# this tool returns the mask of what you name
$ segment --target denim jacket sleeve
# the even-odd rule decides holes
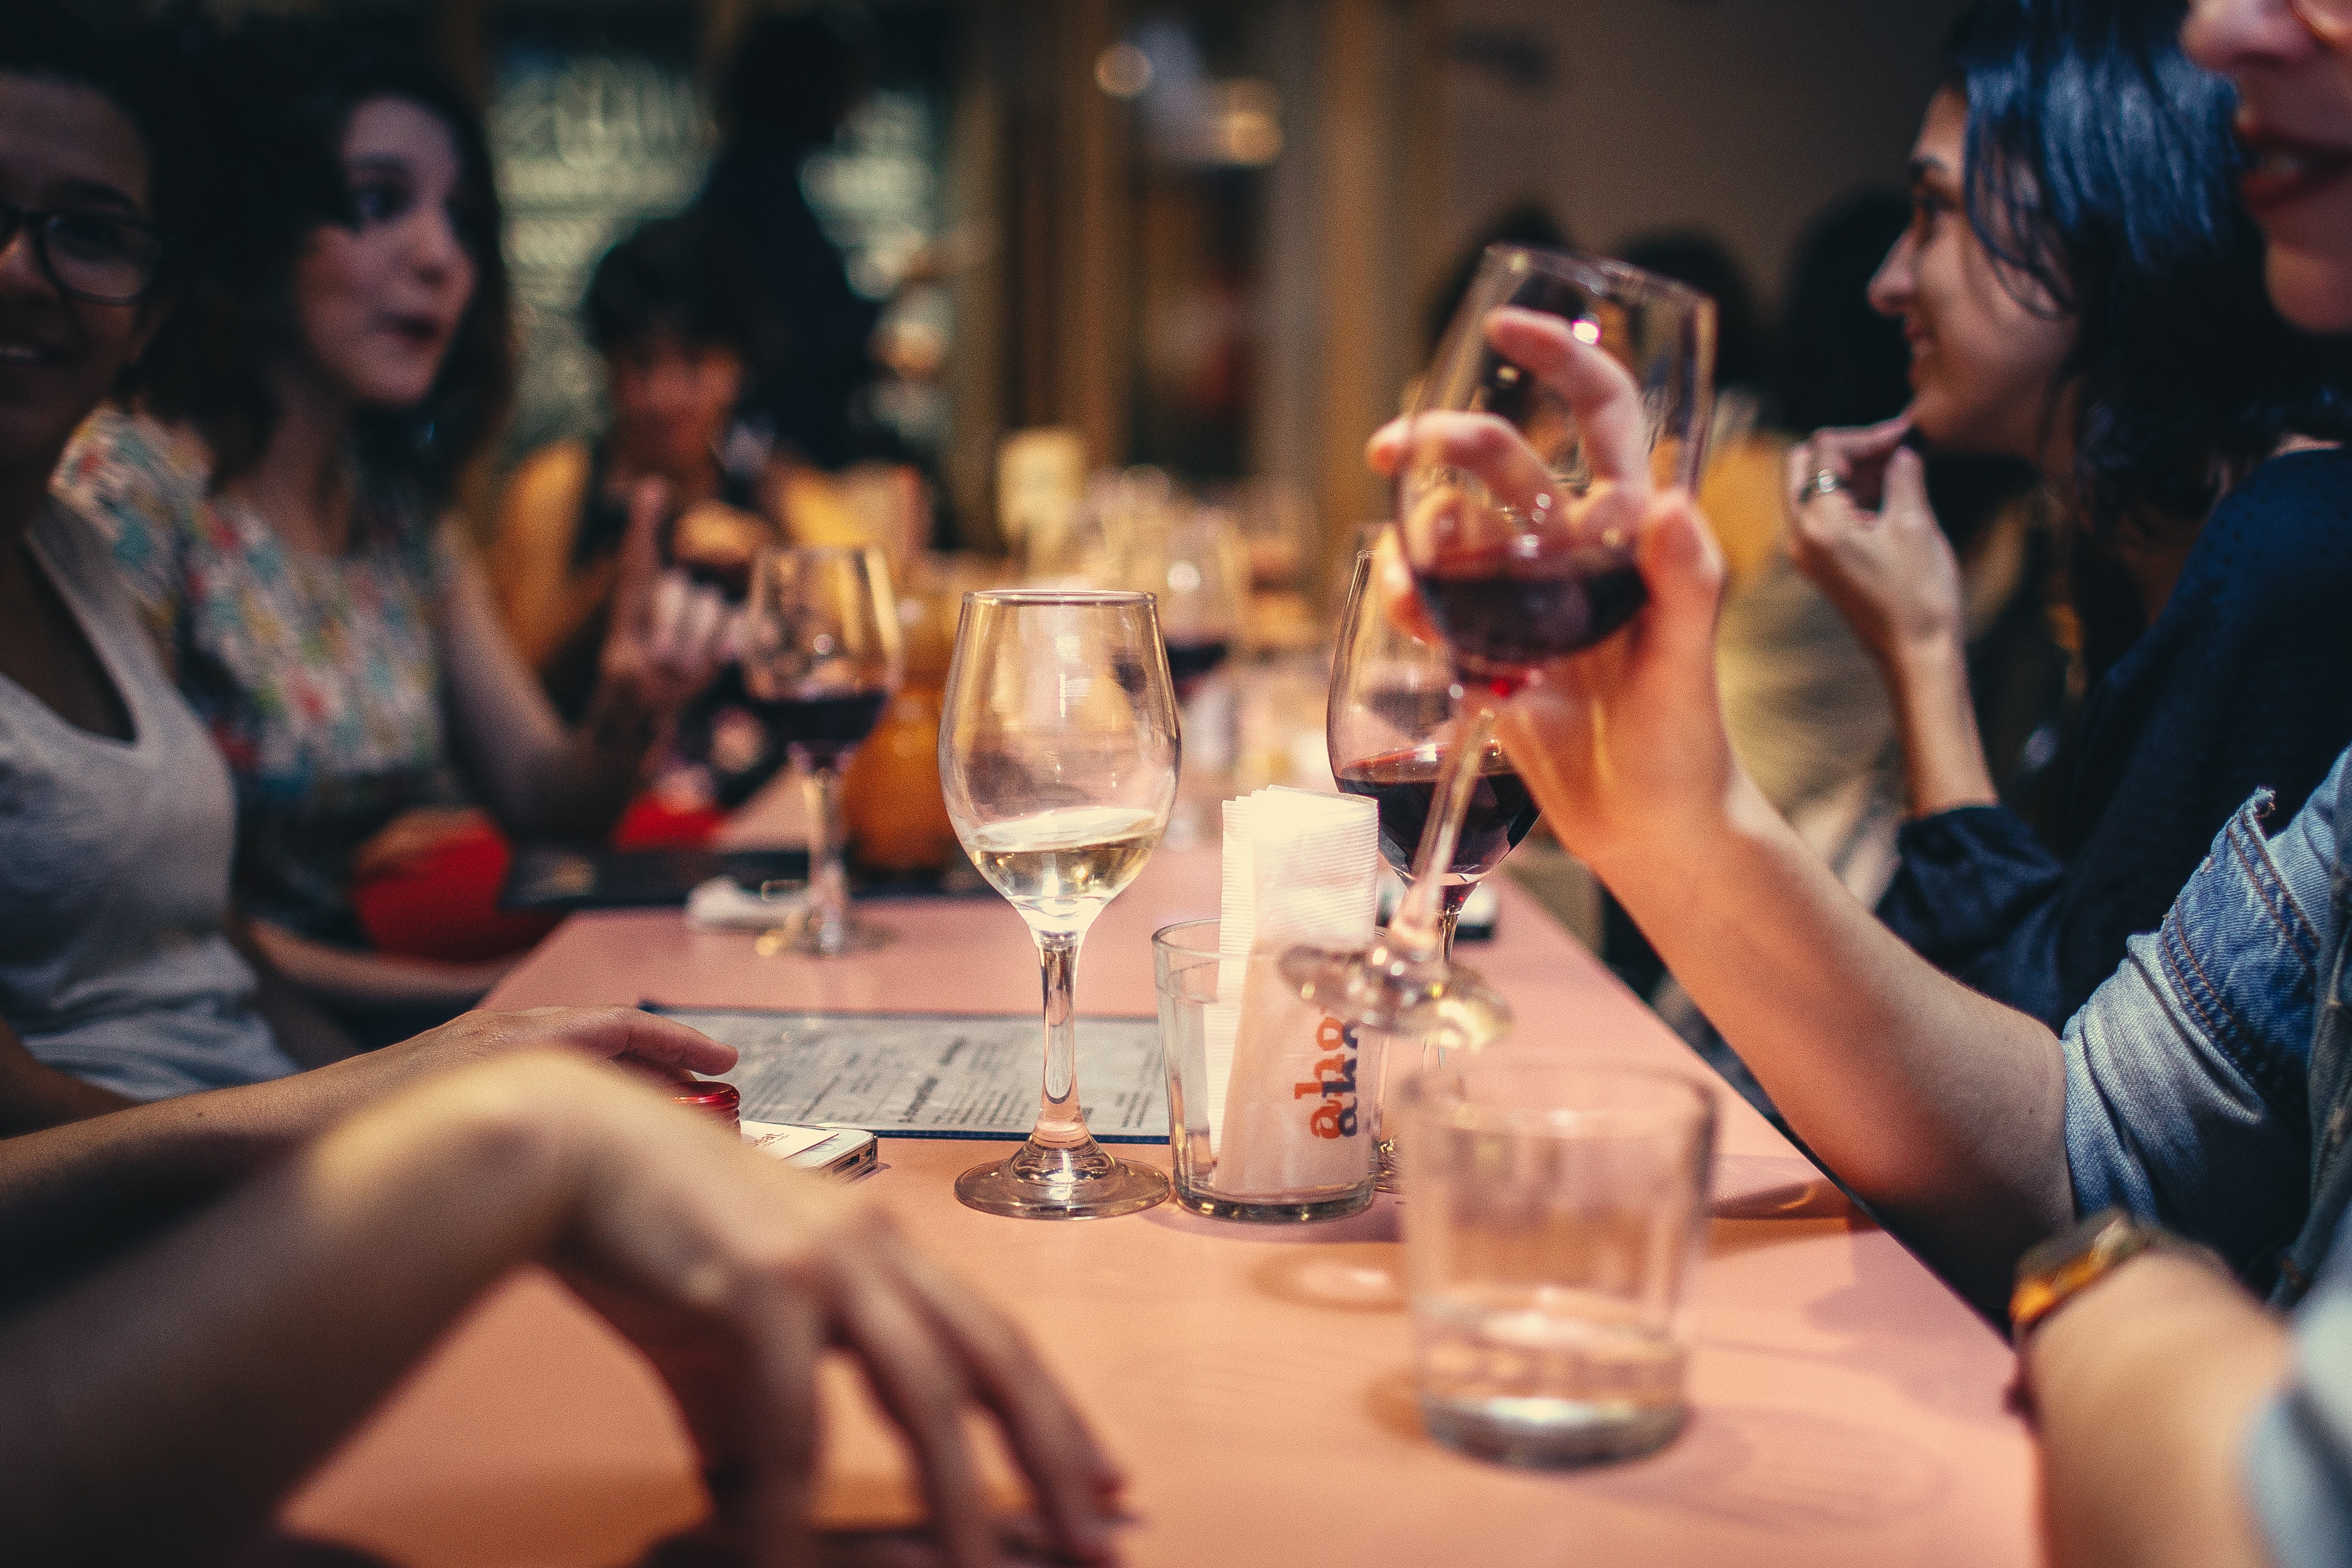
[[[2330,776],[2282,833],[2266,838],[2260,824],[2268,798],[2259,795],[2232,816],[2156,932],[2130,940],[2123,965],[2069,1021],[2063,1035],[2067,1152],[2079,1211],[2116,1205],[2212,1247],[2249,1276],[2265,1276],[2299,1228],[2309,1202],[2310,1136],[2305,1100],[2316,969],[2330,918],[2329,883],[2336,852],[2335,809],[2346,759],[2339,757]]]
[[[2294,1356],[2286,1387],[2261,1406],[2248,1430],[2241,1457],[2241,1475],[2249,1502],[2265,1538],[2271,1560],[2282,1568],[2317,1568],[2352,1562],[2352,1249],[2342,1246],[2342,1228],[2315,1289],[2295,1312],[2293,1325]]]

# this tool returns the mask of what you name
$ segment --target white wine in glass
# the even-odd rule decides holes
[[[944,698],[939,757],[947,809],[962,845],[983,876],[1028,922],[1041,959],[1045,1054],[1038,1118],[1023,1149],[1003,1161],[967,1170],[955,1184],[961,1201],[991,1214],[1043,1218],[1107,1217],[1150,1207],[1170,1194],[1164,1173],[1114,1158],[1089,1134],[1077,1094],[1074,979],[1081,941],[1097,915],[1139,873],[1166,827],[1175,796],[1179,748],[1175,700],[1153,600],[1149,594],[1005,590],[966,595]]]

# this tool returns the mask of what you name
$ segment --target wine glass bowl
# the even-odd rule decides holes
[[[808,898],[778,929],[761,939],[763,953],[788,951],[826,957],[880,944],[886,935],[850,918],[841,825],[840,777],[856,748],[871,733],[904,673],[896,601],[887,561],[877,551],[822,547],[762,551],[753,564],[739,659],[754,710],[772,733],[781,736],[807,791],[810,837]]]
[[[1651,493],[1663,484],[1696,485],[1712,408],[1714,303],[1686,286],[1625,265],[1509,246],[1491,247],[1449,330],[1406,426],[1398,475],[1398,514],[1407,560],[1425,607],[1464,675],[1506,694],[1549,661],[1589,647],[1622,626],[1645,601],[1634,552]]]
[[[959,1199],[985,1212],[1027,1218],[1105,1217],[1154,1205],[1171,1191],[1164,1173],[1113,1158],[1088,1133],[1076,1084],[1075,973],[1081,941],[1099,912],[1139,873],[1167,826],[1176,792],[1180,744],[1172,686],[1152,597],[1149,594],[1008,589],[966,595],[943,703],[939,754],[943,795],[958,837],[982,876],[1023,914],[1039,951],[1044,994],[1045,1068],[1038,1121],[1021,1150],[1006,1160],[969,1170],[956,1182]]]

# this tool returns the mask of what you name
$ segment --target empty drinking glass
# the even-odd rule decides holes
[[[1665,1071],[1585,1063],[1546,1053],[1501,1051],[1456,1058],[1407,1083],[1396,1108],[1409,1202],[1402,1205],[1418,1394],[1425,1426],[1439,1442],[1479,1456],[1525,1465],[1563,1465],[1637,1455],[1660,1447],[1682,1428],[1691,1310],[1689,1289],[1704,1235],[1716,1122],[1712,1095],[1696,1082]]]

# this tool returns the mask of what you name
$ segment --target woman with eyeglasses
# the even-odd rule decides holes
[[[353,876],[439,847],[456,808],[478,804],[514,836],[593,837],[614,824],[635,788],[648,748],[714,671],[727,617],[718,595],[660,566],[658,486],[638,488],[583,718],[562,722],[502,628],[482,568],[448,514],[461,476],[491,439],[510,390],[508,292],[488,152],[478,114],[435,68],[317,24],[256,20],[206,47],[198,70],[213,178],[185,232],[183,299],[135,374],[131,399],[94,417],[63,463],[59,491],[100,521],[180,685],[228,760],[237,786],[236,900],[262,949],[299,984],[372,1038],[408,1033],[475,1002],[512,959],[472,963],[396,956],[372,949],[352,900]]]

